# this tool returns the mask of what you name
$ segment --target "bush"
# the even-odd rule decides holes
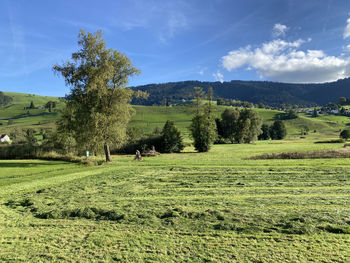
[[[271,139],[276,140],[280,140],[286,137],[287,133],[286,127],[285,127],[284,123],[280,120],[276,120],[270,128],[270,135]]]
[[[340,135],[340,139],[341,138],[345,140],[348,140],[350,137],[350,130],[344,130],[340,133],[339,137]]]
[[[262,133],[258,136],[258,140],[269,140],[270,138],[270,129],[269,125],[265,124],[264,123],[261,127]]]
[[[152,135],[148,137],[144,137],[138,140],[134,141],[130,141],[126,142],[123,146],[116,149],[111,149],[111,153],[113,154],[117,153],[126,154],[135,154],[136,150],[138,150],[142,153],[146,153],[147,149],[151,149],[153,145],[157,151],[161,151],[162,145],[162,140],[161,136],[157,135]]]
[[[161,133],[161,145],[162,145],[161,149],[158,149],[159,151],[167,153],[177,152],[181,152],[184,148],[183,140],[180,132],[175,125],[173,121],[168,120],[165,124]]]

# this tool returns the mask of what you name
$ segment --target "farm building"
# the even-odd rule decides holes
[[[11,142],[11,141],[10,137],[6,134],[2,134],[0,138],[0,141],[1,143],[6,142]]]

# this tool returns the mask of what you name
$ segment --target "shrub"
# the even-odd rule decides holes
[[[350,130],[344,130],[340,133],[339,137],[340,135],[340,139],[341,138],[345,140],[348,140],[350,137]]]
[[[271,139],[276,140],[280,140],[286,137],[287,133],[286,127],[285,127],[284,123],[280,120],[276,120],[270,128],[270,135]]]
[[[163,152],[168,153],[177,152],[181,152],[184,148],[183,140],[180,132],[175,125],[173,121],[168,120],[165,124],[161,133],[162,149],[158,149]]]
[[[259,140],[269,140],[270,138],[270,129],[269,125],[265,124],[264,123],[261,127],[262,132],[258,137]]]

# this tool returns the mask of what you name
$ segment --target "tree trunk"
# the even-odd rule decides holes
[[[105,143],[104,148],[106,158],[106,162],[111,162],[111,158],[109,146],[107,143]]]

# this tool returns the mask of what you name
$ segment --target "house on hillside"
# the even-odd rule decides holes
[[[0,142],[3,143],[7,143],[11,142],[11,141],[10,137],[6,134],[2,134],[0,138]]]

